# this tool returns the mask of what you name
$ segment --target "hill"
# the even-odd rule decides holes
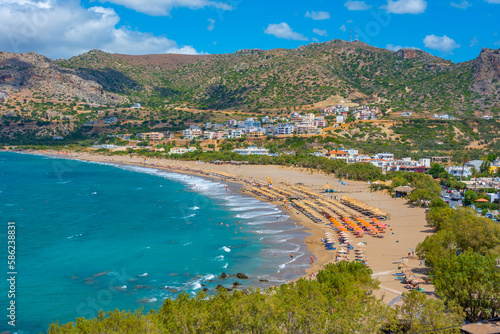
[[[315,43],[295,49],[251,50],[242,50],[232,54],[208,55],[154,55],[134,56],[106,53],[96,49],[67,60],[54,61],[34,53],[24,54],[0,53],[0,90],[10,95],[21,93],[28,96],[33,94],[70,101],[75,98],[92,104],[123,103],[127,97],[135,100],[187,105],[195,108],[210,109],[281,109],[321,102],[332,96],[340,96],[361,103],[373,103],[387,109],[433,112],[437,110],[469,114],[498,111],[500,98],[500,50],[483,49],[478,58],[468,62],[455,64],[420,50],[405,49],[395,52],[370,46],[359,41],[350,43],[340,40],[334,40],[324,43]]]

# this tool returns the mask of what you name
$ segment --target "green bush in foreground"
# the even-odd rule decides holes
[[[302,279],[292,284],[288,284],[266,290],[251,290],[248,294],[237,291],[231,293],[220,291],[210,297],[201,291],[195,298],[183,293],[175,300],[167,299],[159,310],[144,314],[140,311],[132,312],[117,311],[105,313],[101,312],[95,319],[80,318],[71,324],[51,324],[48,334],[86,333],[232,333],[373,333],[391,330],[395,333],[404,333],[410,330],[424,330],[461,324],[462,320],[460,312],[447,310],[440,300],[427,300],[424,294],[415,291],[403,296],[404,306],[392,310],[369,292],[378,287],[378,281],[371,278],[371,270],[358,263],[343,262],[327,265],[325,269],[319,272],[316,281]]]
[[[436,228],[437,233],[427,237],[417,248],[417,254],[426,260],[426,263],[432,267],[433,281],[439,296],[449,305],[460,305],[464,311],[467,319],[473,321],[495,317],[500,309],[500,271],[495,265],[496,259],[500,257],[500,225],[489,219],[478,217],[474,211],[468,208],[455,210],[448,207],[435,207],[427,214],[427,222]]]

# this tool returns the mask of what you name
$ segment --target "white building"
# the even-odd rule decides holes
[[[205,140],[209,140],[214,139],[214,138],[216,134],[215,132],[211,131],[204,131],[203,135],[203,139]]]
[[[294,131],[294,126],[290,124],[286,123],[280,123],[276,128],[276,134],[279,135],[292,135]]]
[[[243,134],[243,131],[239,130],[231,130],[230,137],[233,139],[241,138]]]
[[[182,154],[190,152],[192,152],[196,151],[196,148],[194,147],[184,148],[186,147],[174,147],[176,148],[171,148],[169,152],[171,154]]]
[[[452,166],[448,168],[447,169],[448,173],[456,177],[464,177],[466,178],[472,176],[472,169],[471,167],[463,166]]]
[[[185,129],[187,130],[183,130],[183,135],[185,139],[191,140],[195,138],[199,137],[203,134],[202,133],[201,129]]]
[[[379,153],[372,157],[375,159],[388,160],[394,161],[394,154],[385,152],[383,153]]]
[[[346,119],[345,115],[337,115],[336,118],[336,123],[339,124],[345,123]]]
[[[251,147],[246,147],[248,148],[240,149],[235,149],[232,151],[241,155],[268,155],[269,153],[267,149],[263,148]]]
[[[347,153],[349,157],[353,157],[358,155],[359,153],[359,151],[354,149],[339,148],[338,150],[341,151],[343,151]]]
[[[431,159],[425,158],[423,159],[419,159],[419,162],[420,166],[429,167],[430,169],[431,165]]]

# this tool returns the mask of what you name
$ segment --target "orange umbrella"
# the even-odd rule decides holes
[[[478,202],[484,203],[485,202],[489,202],[489,200],[482,198],[479,199],[475,201]]]

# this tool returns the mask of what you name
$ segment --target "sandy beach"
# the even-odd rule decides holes
[[[265,183],[270,179],[275,185],[301,183],[306,187],[320,196],[322,187],[329,183],[335,193],[328,196],[341,196],[345,195],[389,213],[390,219],[383,222],[388,225],[383,238],[377,238],[366,234],[361,238],[352,240],[354,244],[361,242],[366,243],[366,260],[373,271],[373,277],[378,278],[381,283],[379,291],[374,291],[375,295],[388,303],[396,300],[403,292],[407,291],[399,281],[395,279],[393,273],[401,272],[401,266],[419,276],[427,270],[413,254],[417,244],[433,233],[432,229],[426,225],[424,209],[411,207],[402,199],[395,199],[386,194],[379,192],[370,192],[367,182],[345,181],[343,185],[334,176],[303,169],[279,166],[233,165],[218,165],[185,161],[138,157],[130,156],[109,156],[86,153],[61,153],[44,151],[35,153],[53,155],[63,158],[100,162],[129,164],[157,168],[168,166],[168,170],[175,172],[190,172],[186,169],[219,172],[235,176],[241,181],[255,180]],[[272,202],[288,211],[291,217],[295,219],[307,228],[312,235],[306,237],[305,241],[308,251],[315,255],[316,260],[306,271],[305,277],[310,278],[328,263],[334,262],[336,252],[332,250],[327,250],[321,240],[327,232],[334,233],[332,226],[314,222],[303,214],[294,209],[287,209],[281,202]],[[428,283],[420,286],[428,292],[434,292],[433,286]],[[355,255],[351,250],[347,255],[352,261]]]

